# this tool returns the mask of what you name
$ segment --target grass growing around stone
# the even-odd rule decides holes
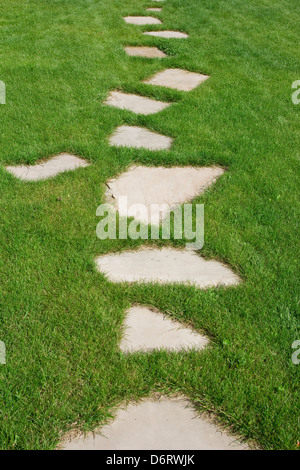
[[[63,433],[71,429],[91,430],[109,417],[121,402],[148,396],[153,392],[180,393],[192,399],[201,410],[210,411],[222,423],[266,449],[295,449],[300,436],[299,423],[299,389],[300,367],[291,363],[292,343],[299,338],[297,217],[299,213],[299,107],[291,102],[291,84],[299,78],[299,0],[188,0],[167,0],[161,13],[148,13],[161,19],[164,25],[136,26],[124,23],[123,16],[144,15],[146,7],[157,6],[156,2],[137,0],[114,2],[106,0],[2,0],[0,7],[0,79],[6,83],[7,105],[0,105],[0,339],[6,343],[7,365],[0,365],[0,449],[55,449]],[[147,285],[113,285],[95,270],[94,259],[99,255],[139,246],[140,241],[96,239],[96,207],[104,202],[105,181],[126,170],[132,162],[147,165],[219,165],[229,169],[216,185],[194,201],[205,204],[205,244],[201,254],[228,263],[245,281],[234,288],[201,290],[192,287]],[[212,347],[201,352],[137,354],[126,356],[118,349],[126,309],[135,303],[153,306],[210,337]],[[37,183],[23,183],[6,172],[3,165],[31,163],[65,151],[88,159],[93,165]],[[141,126],[175,139],[171,151],[165,152],[109,147],[108,137],[122,124]],[[102,105],[109,92],[116,89],[174,103],[166,110],[147,117]],[[140,83],[164,68],[179,68],[210,75],[210,79],[188,94]],[[169,56],[161,61],[126,56],[122,46],[158,46]],[[140,34],[155,29],[187,31],[190,39],[161,39]],[[172,246],[184,246],[184,242],[175,241]]]

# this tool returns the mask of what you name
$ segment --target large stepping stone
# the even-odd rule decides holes
[[[87,161],[76,156],[65,153],[55,156],[44,162],[31,165],[7,166],[6,170],[16,177],[22,180],[27,181],[33,181],[44,180],[55,176],[60,173],[68,171],[75,170],[82,167],[86,167],[90,165]]]
[[[124,325],[125,327],[124,335],[120,344],[120,348],[123,352],[130,353],[137,351],[151,351],[157,349],[162,349],[171,351],[175,351],[192,349],[201,350],[206,347],[208,343],[208,339],[204,336],[194,331],[190,328],[183,327],[179,322],[172,320],[161,313],[142,306],[133,306],[127,313]]]
[[[148,399],[136,404],[130,404],[125,408],[119,410],[114,421],[95,432],[89,433],[85,436],[74,438],[62,444],[61,448],[65,450],[180,450],[248,450],[247,446],[242,444],[234,437],[226,433],[196,412],[190,402],[184,398],[172,398],[162,397],[156,400]]]
[[[134,47],[128,46],[124,48],[126,52],[129,56],[143,57],[150,58],[162,58],[167,57],[167,53],[166,55],[163,51],[161,51],[156,47]]]
[[[209,78],[210,76],[179,69],[167,69],[157,73],[151,78],[144,81],[144,83],[153,85],[166,87],[174,89],[181,91],[191,91]]]
[[[129,170],[114,179],[110,180],[106,183],[107,187],[106,196],[108,202],[114,205],[120,216],[129,217],[133,217],[143,223],[158,225],[166,216],[175,205],[184,203],[191,200],[197,195],[201,194],[219,178],[225,171],[220,167],[176,167],[172,168],[137,166],[132,166]],[[137,204],[143,204],[147,209],[147,215],[138,210]],[[125,207],[119,199],[125,196],[127,197],[127,206]],[[161,206],[160,208],[153,207],[154,204]]]
[[[129,24],[142,25],[162,24],[162,23],[159,19],[149,16],[144,17],[140,16],[127,16],[129,17],[124,17],[125,22]]]
[[[136,251],[127,251],[100,256],[95,261],[97,270],[106,276],[112,282],[116,283],[127,282],[131,283],[136,282],[167,284],[183,284],[192,285],[201,288],[236,285],[240,283],[240,278],[227,267],[218,261],[202,259],[195,251],[186,249],[180,250],[169,248],[160,249],[156,248],[147,247]]]
[[[172,138],[165,136],[152,132],[147,129],[133,126],[122,125],[116,129],[115,133],[111,136],[110,141],[110,145],[120,147],[143,148],[150,150],[166,150],[170,148],[172,144],[173,140]]]
[[[170,39],[174,38],[181,39],[187,38],[189,37],[188,34],[182,32],[176,31],[171,31],[167,30],[169,31],[155,31],[145,32],[142,34],[156,37],[160,37]]]
[[[125,109],[133,112],[137,114],[149,115],[152,114],[157,113],[169,107],[171,103],[168,103],[151,99],[146,97],[139,96],[139,95],[123,93],[118,91],[112,91],[105,102],[105,104],[121,109]]]

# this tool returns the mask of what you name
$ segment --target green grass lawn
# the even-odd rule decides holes
[[[300,77],[299,42],[300,5],[298,0],[167,0],[159,16],[165,25],[140,27],[125,24],[121,16],[144,15],[146,6],[158,6],[149,0],[2,0],[0,6],[0,79],[6,83],[7,105],[0,105],[0,339],[6,342],[8,364],[0,366],[0,449],[55,449],[63,433],[73,428],[89,431],[107,420],[123,401],[139,399],[154,392],[186,394],[201,410],[210,411],[219,422],[266,449],[296,449],[299,438],[299,390],[300,366],[292,364],[292,343],[300,337],[298,302],[298,242],[300,137],[299,132],[300,105],[291,103],[292,83]],[[140,245],[141,241],[100,241],[96,236],[96,208],[104,201],[105,181],[125,170],[133,162],[149,165],[220,165],[229,169],[213,188],[194,201],[205,204],[205,244],[201,254],[228,263],[245,281],[237,287],[202,291],[191,287],[147,285],[113,285],[94,269],[95,256]],[[132,302],[151,305],[210,336],[212,347],[202,352],[136,354],[125,356],[118,349],[125,312]],[[22,183],[4,170],[6,164],[31,163],[64,151],[89,159],[92,166],[36,183]],[[121,123],[143,126],[176,139],[171,152],[159,152],[109,147],[108,138]],[[110,90],[116,89],[174,102],[173,106],[158,114],[146,117],[101,105]],[[210,79],[189,94],[142,84],[144,79],[169,66],[211,75]],[[170,56],[161,61],[127,57],[122,47],[128,45],[158,46]],[[190,33],[188,40],[169,40],[140,35],[142,30],[173,29]],[[184,241],[159,243],[184,246]]]

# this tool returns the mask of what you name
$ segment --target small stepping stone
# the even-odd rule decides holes
[[[151,78],[145,81],[143,83],[166,87],[174,89],[181,91],[191,91],[209,78],[210,76],[179,69],[166,69],[165,71],[159,72]]]
[[[90,165],[88,162],[78,157],[65,153],[60,154],[60,155],[53,157],[47,161],[33,165],[7,166],[6,170],[18,178],[25,181],[33,181],[44,180],[55,176],[60,173],[86,167]]]
[[[170,103],[155,100],[137,95],[133,94],[128,94],[116,91],[110,93],[108,98],[105,102],[105,104],[118,108],[128,110],[138,114],[148,115],[160,112],[170,106]]]
[[[126,53],[130,56],[142,57],[151,58],[162,58],[167,57],[167,53],[166,55],[163,51],[161,51],[156,47],[133,47],[127,46],[129,47],[125,47],[125,49]]]
[[[162,24],[162,23],[159,19],[149,16],[144,17],[140,16],[127,16],[129,17],[124,17],[125,22],[129,24],[141,25],[145,25]]]
[[[208,339],[190,328],[183,327],[179,322],[169,319],[161,313],[142,306],[134,306],[128,312],[125,321],[125,329],[124,336],[119,347],[123,352],[130,353],[137,351],[151,351],[155,349],[162,349],[174,351],[193,349],[200,350],[204,349],[208,343]]]
[[[180,250],[169,248],[160,249],[147,247],[133,252],[129,251],[101,256],[95,259],[97,270],[103,274],[105,274],[110,281],[115,283],[128,282],[138,282],[168,284],[189,284],[201,288],[236,285],[240,283],[240,278],[228,268],[218,261],[202,259],[195,251],[186,249]]]
[[[157,37],[168,38],[166,39],[176,38],[181,39],[190,37],[188,35],[188,34],[177,31],[153,31],[149,32],[145,32],[142,34]]]
[[[122,125],[116,129],[115,133],[110,137],[110,143],[112,146],[123,147],[140,148],[144,148],[150,150],[166,150],[170,148],[174,139],[149,131],[148,129],[142,128],[136,126],[132,126]]]
[[[158,225],[170,211],[173,207],[191,200],[197,195],[201,194],[219,178],[225,171],[220,167],[201,167],[197,168],[189,167],[176,167],[172,168],[137,166],[132,166],[129,170],[121,174],[118,178],[110,180],[106,183],[107,187],[106,196],[108,202],[114,205],[119,212],[120,216],[129,217],[133,217],[143,223]],[[145,219],[145,214],[140,213],[134,205],[137,204],[144,204],[150,217]],[[127,198],[127,207],[119,203],[120,198],[126,196]],[[165,205],[161,212],[153,207],[154,204],[161,206]]]
[[[84,436],[65,441],[60,447],[65,450],[155,450],[248,450],[247,446],[237,441],[236,437],[231,436],[220,429],[206,418],[204,418],[196,412],[190,401],[183,397],[173,398],[162,397],[158,399],[148,399],[136,404],[130,404],[126,407],[121,408],[113,421],[95,432],[91,432]],[[113,459],[118,457],[111,456],[109,463],[114,463]]]
[[[162,8],[147,8],[147,11],[156,12],[161,12],[162,10]]]

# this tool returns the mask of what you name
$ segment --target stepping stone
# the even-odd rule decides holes
[[[144,148],[150,150],[166,150],[170,148],[174,139],[149,131],[148,129],[142,128],[136,126],[132,126],[122,125],[116,129],[115,133],[111,136],[110,140],[110,144],[113,146],[121,147]]]
[[[161,12],[162,10],[162,8],[147,8],[147,11],[156,12]]]
[[[191,349],[202,350],[208,345],[208,339],[190,328],[183,327],[181,323],[168,318],[161,313],[142,306],[134,306],[128,312],[125,321],[125,330],[124,335],[119,348],[124,352],[129,353],[137,351],[151,351],[155,349],[162,349],[174,351]]]
[[[156,47],[134,47],[127,46],[125,49],[126,53],[130,56],[144,57],[149,58],[161,58],[168,57],[166,56],[168,55],[161,51]]]
[[[84,436],[72,439],[68,442],[64,442],[60,447],[65,450],[166,450],[248,450],[247,446],[242,444],[234,437],[223,431],[196,412],[190,401],[184,398],[172,398],[162,397],[158,399],[148,399],[136,404],[131,404],[119,410],[114,420],[95,432],[91,432]],[[113,455],[111,459],[113,464]]]
[[[151,78],[143,82],[143,83],[166,87],[174,89],[181,91],[191,91],[202,83],[210,77],[210,76],[179,69],[166,69],[165,71],[159,72]]]
[[[240,283],[240,278],[227,267],[218,261],[202,259],[195,251],[186,249],[180,250],[169,248],[160,249],[156,248],[147,247],[134,251],[127,251],[100,256],[95,261],[97,270],[103,274],[105,274],[110,281],[115,283],[128,282],[137,282],[167,284],[188,284],[201,288],[236,285]]]
[[[60,155],[53,157],[48,160],[44,162],[33,165],[7,166],[6,170],[18,178],[25,181],[33,181],[44,180],[55,176],[60,173],[68,171],[75,170],[82,167],[86,167],[90,165],[88,162],[78,157],[65,153],[60,154]]]
[[[145,32],[142,34],[147,35],[148,35],[156,37],[168,38],[168,39],[172,38],[176,38],[181,39],[190,37],[188,35],[188,34],[177,31],[152,31],[150,32]]]
[[[127,16],[129,17],[124,17],[125,22],[129,24],[142,25],[162,24],[162,23],[159,19],[149,16],[144,17],[140,16]]]
[[[148,224],[160,225],[159,224],[176,204],[182,204],[193,199],[197,195],[201,194],[219,178],[225,171],[220,167],[201,167],[197,168],[189,167],[175,167],[171,168],[138,166],[131,166],[129,170],[121,174],[118,178],[110,180],[106,183],[107,187],[106,196],[108,202],[114,205],[120,216],[129,217],[133,217],[141,222]],[[147,209],[147,213],[151,216],[146,218],[144,214],[140,212],[135,204],[143,204]],[[120,202],[120,198],[126,196],[127,198],[127,208]],[[153,207],[154,204],[162,206],[161,211],[157,208]]]
[[[105,104],[118,108],[128,110],[138,114],[148,115],[156,113],[165,109],[170,106],[170,103],[155,100],[137,95],[133,94],[128,94],[116,91],[110,93],[108,98],[105,102]]]

